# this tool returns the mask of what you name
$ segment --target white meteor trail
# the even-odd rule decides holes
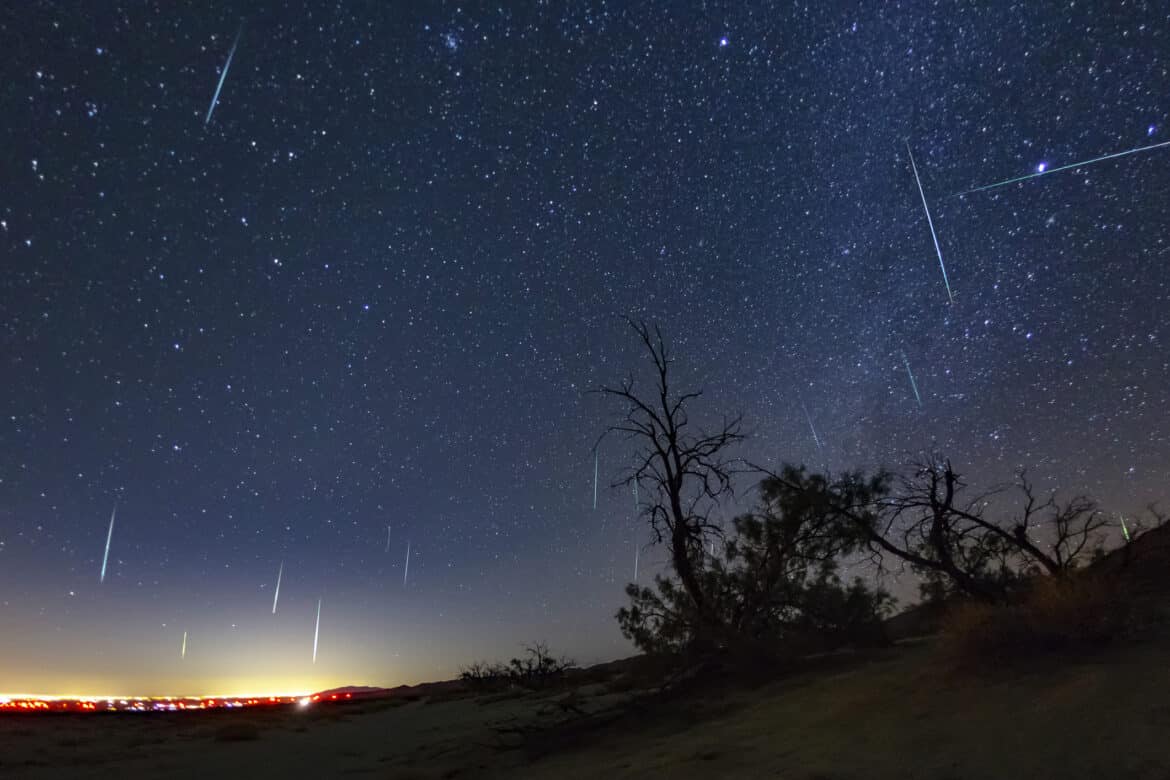
[[[205,128],[209,123],[216,106],[236,49],[242,33],[243,26],[241,25],[230,50],[224,66],[205,119]]]
[[[391,525],[388,524],[387,529],[387,533],[385,549],[385,553],[389,553],[390,549],[391,539]]]
[[[315,663],[317,659],[318,645],[320,622],[321,606],[321,599],[319,598],[314,638],[313,655],[313,663]]]
[[[108,532],[100,575],[100,582],[104,583],[104,579],[106,572],[109,552],[111,544],[116,512],[116,502],[115,504],[110,519]]]
[[[181,651],[181,659],[185,659],[185,655],[187,642],[187,632],[184,630]]]
[[[283,567],[283,561],[281,561],[278,571],[278,577],[276,583],[274,596],[274,600],[272,608],[272,614],[276,615],[277,605],[279,596]]]
[[[638,581],[639,561],[640,548],[636,543],[635,548],[634,577],[632,581],[636,582]]]
[[[411,544],[408,539],[406,554],[404,570],[404,576],[403,580],[404,588],[407,584],[407,580],[408,576],[410,559],[411,555]]]
[[[949,302],[953,303],[954,299],[937,237],[917,169],[908,142],[907,149],[910,160],[922,201],[930,230],[938,258],[948,296]]]
[[[1085,166],[1108,160],[1117,158],[1170,145],[1170,140],[1158,143],[1135,148],[1102,156],[1088,160],[1065,165],[1054,168],[1039,170],[1038,172],[974,188],[957,194],[956,197],[988,190],[1066,170]]]
[[[818,449],[823,449],[821,442],[813,424],[811,416],[805,404],[802,401],[801,405],[804,412],[814,440]]]
[[[907,358],[903,350],[901,353],[908,376],[919,408],[922,409],[922,403],[915,379]]]
[[[596,510],[597,506],[598,484],[598,469],[599,453],[595,448],[595,469],[594,474],[593,497],[593,509]]]

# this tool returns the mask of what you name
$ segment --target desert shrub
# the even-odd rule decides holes
[[[473,688],[487,690],[516,685],[526,688],[541,688],[562,677],[577,666],[570,659],[553,655],[546,643],[537,642],[524,646],[524,656],[512,658],[507,664],[480,661],[462,668],[459,678]]]
[[[1018,603],[1004,606],[971,601],[956,604],[944,619],[941,645],[945,655],[955,665],[969,667],[1009,664],[1047,655],[1090,651],[1124,636],[1130,624],[1130,608],[1117,582],[1098,576],[1083,575],[1069,578],[1041,577]]]
[[[811,638],[818,651],[848,644],[876,644],[884,638],[880,622],[893,603],[889,594],[858,579],[847,585],[838,575],[838,559],[851,550],[851,544],[817,525],[814,514],[801,502],[802,496],[762,491],[759,511],[733,519],[734,533],[724,541],[722,557],[705,556],[695,565],[706,601],[703,610],[697,609],[689,593],[672,578],[657,576],[654,589],[631,584],[625,590],[631,602],[616,614],[622,633],[646,653],[664,655],[709,654],[712,649],[766,654],[784,644],[806,646]]]
[[[562,677],[570,670],[576,667],[575,662],[567,658],[554,656],[546,643],[537,642],[526,646],[524,656],[517,658],[512,658],[507,666],[511,681],[525,688],[541,688]]]
[[[504,664],[477,661],[461,669],[459,679],[466,683],[471,689],[486,690],[506,686],[509,682],[509,670]]]

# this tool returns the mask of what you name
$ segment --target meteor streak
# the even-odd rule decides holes
[[[187,642],[187,632],[184,630],[181,651],[181,659],[185,659],[185,655]]]
[[[243,25],[241,24],[236,37],[230,50],[224,66],[205,119],[205,128],[209,123],[216,106],[236,49],[242,33]]]
[[[1127,542],[1131,541],[1131,536],[1123,515],[1120,518],[1122,532],[1124,537]]]
[[[922,404],[918,388],[908,360],[903,350],[901,353],[908,376],[919,408],[922,409]]]
[[[1062,171],[1085,166],[1108,160],[1117,158],[1170,145],[1170,140],[1158,143],[1135,148],[1102,156],[1088,160],[1048,169],[1042,169],[1037,172],[982,186],[959,193],[955,197],[988,190]]]
[[[385,553],[389,553],[390,549],[391,539],[391,525],[388,524],[387,529],[387,533],[385,549]]]
[[[908,142],[907,143],[907,150],[922,201],[930,230],[938,258],[948,296],[949,302],[953,303],[954,299],[947,274],[941,251],[920,179]]]
[[[278,577],[276,583],[274,596],[274,600],[272,608],[272,615],[276,614],[283,568],[283,561],[281,561],[278,571]]]
[[[116,512],[116,502],[111,515],[101,570],[100,578],[100,582],[104,583],[104,578],[106,573],[108,556],[112,539],[112,534],[114,527]]]
[[[313,663],[315,664],[317,657],[319,633],[321,608],[321,599],[319,598],[316,622],[316,626],[314,635],[313,658]]]
[[[411,544],[408,539],[405,562],[403,582],[405,588],[407,584],[407,579],[409,570],[409,566],[411,554]]]
[[[599,453],[595,448],[595,466],[593,492],[593,509],[596,510],[597,506],[598,480],[598,465]]]
[[[640,550],[639,546],[636,543],[635,548],[634,577],[634,582],[638,581],[639,560]]]
[[[803,402],[800,403],[804,412],[814,440],[818,449],[823,449],[819,438],[816,431],[810,414],[807,408]]]

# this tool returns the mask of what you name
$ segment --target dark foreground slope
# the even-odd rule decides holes
[[[668,700],[645,700],[632,709],[622,679],[589,685],[569,693],[502,694],[345,705],[311,712],[225,713],[158,717],[70,716],[0,720],[0,776],[43,778],[92,777],[194,777],[565,778],[793,778],[801,780],[892,778],[1170,779],[1170,647],[1160,641],[1114,648],[1094,657],[988,677],[955,676],[939,666],[928,642],[859,657],[841,657],[756,688],[712,679]]]
[[[1088,655],[1036,660],[1009,670],[958,674],[941,662],[932,639],[908,641],[884,650],[809,658],[796,667],[769,669],[766,682],[748,682],[727,668],[704,671],[665,694],[642,689],[648,678],[637,659],[609,664],[578,675],[570,686],[542,693],[511,690],[476,694],[453,682],[412,689],[394,697],[285,710],[119,715],[0,716],[0,778],[204,777],[572,778],[790,778],[794,780],[931,779],[1168,780],[1170,765],[1170,636],[1156,629],[1139,641],[1119,642]],[[1134,598],[1164,612],[1170,596],[1170,530],[1153,533],[1126,554],[1139,556],[1126,563],[1117,553],[1099,564],[1098,573],[1125,577]],[[925,621],[905,633],[921,633],[930,621]]]

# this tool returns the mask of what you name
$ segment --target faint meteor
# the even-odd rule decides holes
[[[950,303],[954,302],[953,293],[949,284],[949,280],[934,227],[915,162],[907,142],[907,150],[924,208],[942,274]]]
[[[316,626],[314,635],[313,658],[313,662],[315,665],[317,658],[321,607],[321,599],[319,598],[316,622]]]
[[[104,579],[106,572],[109,552],[111,544],[116,512],[116,502],[111,515],[101,570],[99,582],[104,583]]]
[[[390,549],[391,539],[391,525],[387,524],[387,534],[385,548],[385,553],[389,553]]]
[[[918,388],[908,360],[903,350],[901,353],[908,376],[919,408],[922,409],[922,403]]]
[[[408,540],[406,552],[403,581],[404,587],[407,585],[407,581],[411,554],[411,542]]]
[[[228,55],[210,105],[205,118],[205,127],[207,127],[211,119],[231,64],[242,33],[243,25],[241,24]]]
[[[1035,173],[1021,176],[978,187],[957,194],[956,197],[988,190],[1062,171],[1085,166],[1097,163],[1163,147],[1170,145],[1170,140],[1158,143],[1135,148],[1102,156],[1088,160],[1048,169],[1043,167]]]
[[[278,571],[278,577],[276,583],[274,596],[274,600],[272,608],[272,615],[276,614],[282,576],[283,565],[283,561],[281,561]]]
[[[801,401],[801,406],[804,412],[811,432],[818,449],[823,449],[822,444],[816,431],[810,414],[805,404]]]
[[[1131,541],[1131,536],[1128,528],[1126,524],[1124,516],[1120,516],[1121,527],[1124,537],[1127,542]]]
[[[187,632],[184,630],[181,651],[181,659],[185,659],[186,648],[187,642]]]
[[[595,468],[594,473],[593,496],[593,509],[596,510],[597,506],[598,484],[599,454],[595,448]]]
[[[636,543],[635,547],[635,551],[634,574],[633,581],[638,582],[639,562],[640,548]]]

